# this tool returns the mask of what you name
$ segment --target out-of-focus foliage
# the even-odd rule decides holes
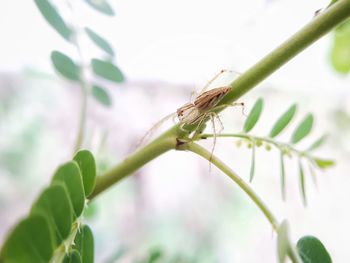
[[[350,20],[347,20],[342,24],[335,29],[333,35],[333,45],[331,51],[331,62],[333,66],[336,71],[342,74],[348,74],[350,70]]]
[[[320,240],[313,236],[305,236],[301,238],[300,238],[297,244],[298,253],[299,253],[304,263],[332,263],[331,257],[330,256],[328,252]]]
[[[84,209],[87,196],[85,193],[92,193],[96,174],[95,166],[95,161],[91,153],[85,150],[78,152],[75,158],[77,161],[71,161],[59,167],[53,176],[51,183],[40,195],[38,199],[33,204],[29,215],[15,226],[9,234],[0,252],[0,262],[14,262],[19,263],[44,262],[48,262],[54,258],[64,257],[67,247],[70,251],[65,257],[65,262],[79,262],[80,257],[84,263],[93,263],[93,236],[89,227],[85,226],[80,226],[78,220]],[[87,186],[86,192],[83,186]]]
[[[266,149],[270,149],[273,144],[280,152],[281,180],[281,190],[283,199],[285,199],[286,194],[285,177],[285,160],[284,156],[290,156],[295,155],[298,157],[299,173],[299,181],[302,199],[304,204],[307,204],[306,198],[305,175],[303,165],[303,160],[311,164],[310,167],[316,167],[320,169],[325,169],[334,165],[334,161],[326,159],[322,159],[314,156],[312,151],[314,151],[325,143],[326,136],[323,136],[313,142],[310,146],[305,149],[296,149],[297,145],[309,135],[314,125],[314,118],[312,114],[307,114],[294,130],[290,139],[290,143],[281,142],[276,140],[276,137],[284,131],[291,122],[296,113],[297,105],[293,104],[280,116],[272,127],[269,136],[256,136],[249,133],[256,125],[258,122],[262,113],[264,101],[260,97],[255,103],[248,115],[243,128],[243,133],[228,135],[225,137],[236,137],[241,138],[240,144],[244,140],[252,150],[251,166],[250,171],[250,181],[253,181],[255,170],[255,156],[256,148],[264,145]]]

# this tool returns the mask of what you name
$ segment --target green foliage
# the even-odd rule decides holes
[[[64,38],[68,41],[70,41],[72,33],[72,31],[67,25],[62,18],[54,6],[47,0],[34,0],[39,10],[48,23]]]
[[[55,69],[64,77],[71,80],[75,81],[79,81],[80,79],[79,73],[80,71],[79,67],[77,66],[71,58],[64,54],[58,51],[53,51],[51,54],[51,60]]]
[[[290,106],[290,107],[276,122],[272,128],[269,135],[272,138],[276,137],[279,134],[284,130],[291,121],[294,116],[296,112],[297,106],[298,105],[294,104]]]
[[[254,177],[255,169],[255,153],[256,149],[255,151],[256,145],[255,147],[255,142],[253,142],[252,145],[252,154],[251,161],[250,176],[250,181],[251,183]]]
[[[83,183],[85,192],[85,195],[88,197],[93,191],[95,187],[96,181],[96,166],[94,158],[91,152],[87,150],[80,150],[73,158],[78,164],[82,174]]]
[[[325,159],[315,158],[314,160],[316,165],[320,168],[322,169],[334,166],[335,164],[336,163],[332,160],[329,160]]]
[[[112,101],[106,89],[101,87],[102,86],[97,85],[93,85],[92,90],[92,94],[96,100],[106,107],[110,107],[112,105]]]
[[[74,250],[71,251],[67,254],[66,255],[63,261],[63,263],[85,263],[82,259],[78,251],[74,249]]]
[[[330,256],[328,252],[320,240],[313,236],[305,236],[301,238],[300,238],[298,242],[297,243],[297,248],[298,252],[301,257],[303,262],[306,263],[332,263],[331,257]]]
[[[334,161],[327,159],[323,159],[313,156],[312,152],[324,144],[327,136],[322,136],[313,143],[305,150],[297,149],[295,145],[309,135],[313,125],[314,121],[312,114],[308,114],[294,130],[290,144],[282,142],[276,140],[276,137],[286,130],[286,127],[291,124],[296,112],[297,106],[296,104],[292,104],[277,120],[270,131],[269,136],[265,137],[252,135],[248,133],[256,124],[261,116],[264,103],[260,97],[255,103],[244,124],[243,133],[233,134],[219,134],[218,137],[233,137],[240,138],[240,143],[245,141],[252,150],[252,154],[249,180],[252,181],[255,173],[255,167],[256,147],[260,147],[264,145],[266,150],[270,150],[271,146],[273,146],[280,151],[280,166],[281,194],[284,201],[286,198],[286,189],[285,156],[289,156],[296,155],[299,160],[299,181],[302,199],[304,204],[306,204],[305,173],[302,165],[302,161],[307,161],[311,167],[313,166],[322,169],[327,169],[334,165]],[[201,137],[205,138],[212,135],[205,134]],[[312,175],[313,173],[312,167],[311,169]]]
[[[333,35],[333,45],[331,51],[331,63],[333,67],[338,73],[343,74],[348,74],[350,71],[350,21],[349,19],[335,29]]]
[[[304,169],[302,163],[302,162],[299,158],[299,178],[301,193],[302,198],[303,202],[303,203],[306,207],[307,204],[307,201],[305,187],[305,180]]]
[[[248,132],[253,129],[255,125],[259,119],[263,108],[263,101],[261,98],[257,100],[250,112],[245,122],[243,129],[244,132]]]
[[[90,228],[86,225],[84,225],[77,234],[75,238],[75,247],[81,256],[82,262],[85,263],[93,263],[94,261],[94,243],[93,234]]]
[[[290,248],[289,232],[289,228],[287,223],[288,222],[284,220],[280,225],[280,226],[278,230],[277,242],[278,256],[279,263],[281,263],[285,262],[285,261],[288,256],[288,255]]]
[[[325,143],[328,136],[329,135],[324,135],[322,136],[313,143],[311,145],[307,150],[308,151],[312,151],[317,149],[323,145]]]
[[[301,262],[301,260],[295,248],[290,239],[289,234],[289,225],[288,223],[285,219],[280,225],[277,231],[277,242],[278,262],[280,263],[284,263],[288,257],[294,261],[292,262]]]
[[[111,62],[98,59],[92,59],[91,63],[92,65],[93,72],[98,76],[103,78],[114,82],[119,83],[124,81],[124,76],[120,69],[112,63]]]
[[[53,226],[56,234],[56,243],[59,244],[60,243],[69,236],[73,219],[73,213],[72,205],[69,198],[66,188],[63,184],[56,184],[50,186],[43,191],[37,200],[32,206],[30,214],[33,215],[37,214],[45,217],[49,225]]]
[[[297,127],[294,131],[292,135],[291,141],[294,145],[303,139],[310,133],[313,126],[313,122],[314,118],[313,118],[312,114],[308,114],[303,120]]]
[[[85,28],[85,31],[94,44],[96,45],[108,54],[113,57],[114,56],[114,52],[110,44],[102,37],[92,30],[88,28]]]
[[[108,2],[104,0],[86,0],[84,1],[90,5],[88,6],[90,6],[96,10],[104,14],[109,16],[113,16],[115,13],[114,11]]]
[[[53,184],[62,182],[66,188],[72,203],[73,208],[76,218],[80,216],[83,210],[85,202],[85,197],[84,190],[81,173],[79,167],[76,162],[72,161],[59,167],[53,177],[52,182]]]
[[[151,263],[162,262],[159,260],[161,260],[163,255],[163,251],[159,248],[155,248],[150,251],[149,257],[147,261],[147,263]]]
[[[286,179],[285,172],[284,155],[282,151],[280,153],[280,170],[281,170],[280,174],[281,190],[282,199],[285,200],[286,200]]]
[[[44,263],[49,262],[50,258],[52,257],[55,246],[54,241],[54,234],[45,217],[38,215],[33,215],[24,219],[18,223],[6,240],[0,252],[0,262],[9,263],[33,263],[31,262]]]
[[[75,158],[79,163],[71,161],[59,167],[53,177],[51,184],[42,192],[34,203],[28,216],[18,223],[8,235],[0,252],[0,262],[11,263],[16,263],[49,262],[57,254],[64,253],[67,244],[70,252],[65,258],[65,262],[80,262],[89,263],[93,262],[93,236],[89,226],[82,226],[80,230],[77,216],[81,215],[86,199],[84,188],[85,184],[91,194],[93,190],[96,173],[95,162],[91,153],[84,149],[76,154]],[[73,243],[66,243],[75,239],[76,248],[73,248]]]

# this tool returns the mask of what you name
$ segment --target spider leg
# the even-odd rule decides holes
[[[208,81],[206,85],[205,85],[200,93],[201,93],[205,92],[216,79],[222,74],[226,72],[228,72],[230,71],[226,69],[222,69],[220,72],[215,75],[212,79]]]
[[[172,117],[174,118],[174,114],[176,117],[176,113],[172,113],[164,117],[152,126],[144,135],[138,143],[137,142],[136,148],[138,148],[144,144],[152,135],[165,121]]]
[[[214,107],[213,111],[214,110],[219,110],[223,109],[227,107],[234,107],[238,106],[242,107],[242,115],[246,116],[245,111],[244,113],[245,106],[243,102],[232,102],[234,103],[224,104]]]
[[[211,171],[211,164],[212,158],[216,144],[217,134],[216,132],[215,117],[218,117],[215,113],[212,112],[208,113],[208,114],[212,123],[213,133],[213,145],[211,151],[211,153],[209,161],[209,171]],[[221,123],[221,120],[220,121]],[[221,124],[222,126],[222,123]]]

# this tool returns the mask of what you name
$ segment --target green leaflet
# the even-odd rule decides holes
[[[292,135],[291,141],[294,145],[303,139],[310,133],[313,126],[313,123],[314,119],[312,114],[308,114],[297,127],[294,131]]]
[[[54,248],[54,234],[47,221],[42,215],[33,215],[20,221],[10,233],[5,242],[0,253],[0,262],[13,263],[45,263],[49,261],[53,254]]]
[[[81,173],[84,187],[84,191],[86,196],[87,197],[92,193],[95,187],[96,181],[96,166],[94,158],[91,152],[87,150],[81,150],[76,153],[76,154],[73,159],[76,161],[79,166]]]
[[[93,8],[98,11],[106,15],[110,16],[114,16],[115,12],[114,11],[108,2],[104,0],[85,0],[86,3]]]
[[[328,137],[328,135],[324,135],[322,136],[313,143],[311,145],[307,150],[308,151],[312,151],[322,146],[325,142]]]
[[[301,161],[300,158],[298,163],[299,165],[299,178],[301,194],[304,206],[307,206],[307,200],[305,186],[305,176],[303,166]]]
[[[71,251],[67,254],[66,255],[63,261],[63,263],[85,263],[82,259],[80,254],[77,250],[73,250]]]
[[[101,87],[102,86],[94,85],[93,84],[92,90],[92,94],[96,100],[106,107],[110,107],[112,105],[112,101],[111,98],[108,93],[106,89]]]
[[[295,114],[297,107],[296,103],[295,105],[294,103],[285,113],[280,116],[280,117],[274,125],[269,134],[269,137],[273,138],[275,137],[283,131],[284,129],[290,122],[293,118]]]
[[[54,6],[47,0],[34,0],[39,10],[48,23],[64,38],[69,42],[72,34],[72,31],[66,24]]]
[[[114,56],[114,52],[111,46],[105,39],[89,28],[88,29],[86,26],[85,31],[90,39],[91,39],[94,44],[113,57]]]
[[[350,21],[349,19],[335,29],[333,35],[334,36],[333,41],[333,45],[331,51],[331,63],[334,69],[339,73],[344,74],[348,74],[350,70]]]
[[[77,251],[79,251],[83,263],[93,263],[94,261],[94,241],[92,232],[90,228],[86,225],[85,225],[81,227],[82,228],[78,232],[75,238],[75,246]]]
[[[75,161],[70,161],[65,164],[60,166],[57,170],[52,179],[52,184],[59,183],[64,183],[72,203],[73,209],[76,217],[80,216],[83,210],[85,203],[85,196],[81,173],[78,165]]]
[[[244,132],[248,132],[253,129],[255,125],[259,119],[263,108],[263,101],[260,97],[255,103],[246,120],[243,128]]]
[[[319,168],[323,169],[328,168],[335,165],[335,162],[333,160],[323,159],[318,158],[314,159],[315,163]]]
[[[287,221],[283,220],[279,227],[277,231],[277,242],[278,262],[280,263],[284,263],[288,257],[294,260],[292,261],[294,262],[301,262],[301,260],[296,250],[290,240],[289,233],[289,226]]]
[[[92,68],[95,74],[103,78],[114,82],[119,83],[124,81],[124,76],[120,69],[112,63],[111,62],[98,59],[92,59],[91,64],[92,64]]]
[[[64,77],[71,80],[75,81],[79,81],[80,79],[80,69],[74,62],[71,58],[64,54],[58,51],[53,51],[51,54],[51,60],[55,69]]]
[[[73,220],[73,209],[70,202],[67,191],[63,184],[56,184],[50,186],[43,191],[39,197],[32,206],[30,214],[33,215],[37,214],[41,215],[47,219],[47,221],[52,229],[54,229],[56,236],[57,245],[61,244],[63,240],[67,238],[70,233],[71,227]]]
[[[320,240],[313,236],[305,236],[301,238],[298,240],[297,245],[298,252],[301,257],[303,262],[306,263],[332,263],[331,257],[330,256],[328,252]]]
[[[284,158],[284,154],[281,150],[280,152],[280,167],[281,171],[280,175],[281,189],[282,198],[285,202],[286,198],[286,192],[285,175],[285,171]]]

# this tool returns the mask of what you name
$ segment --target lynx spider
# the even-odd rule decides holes
[[[153,130],[157,128],[165,121],[171,117],[175,118],[176,116],[179,120],[181,130],[187,132],[187,131],[184,127],[187,125],[192,125],[197,124],[197,126],[192,137],[192,139],[198,134],[198,130],[205,120],[209,117],[212,123],[214,137],[213,138],[214,142],[213,143],[212,154],[216,144],[216,135],[217,133],[215,123],[215,119],[219,120],[220,128],[219,134],[223,128],[223,125],[219,117],[213,110],[223,108],[227,106],[242,106],[242,113],[244,108],[244,103],[233,103],[224,105],[216,106],[220,101],[231,89],[230,87],[226,86],[216,88],[206,91],[210,86],[219,76],[225,72],[231,72],[227,70],[222,70],[214,76],[205,86],[200,93],[192,102],[184,104],[183,106],[177,109],[176,113],[173,113],[167,116],[162,119],[151,128],[146,134],[144,138],[148,136]]]

